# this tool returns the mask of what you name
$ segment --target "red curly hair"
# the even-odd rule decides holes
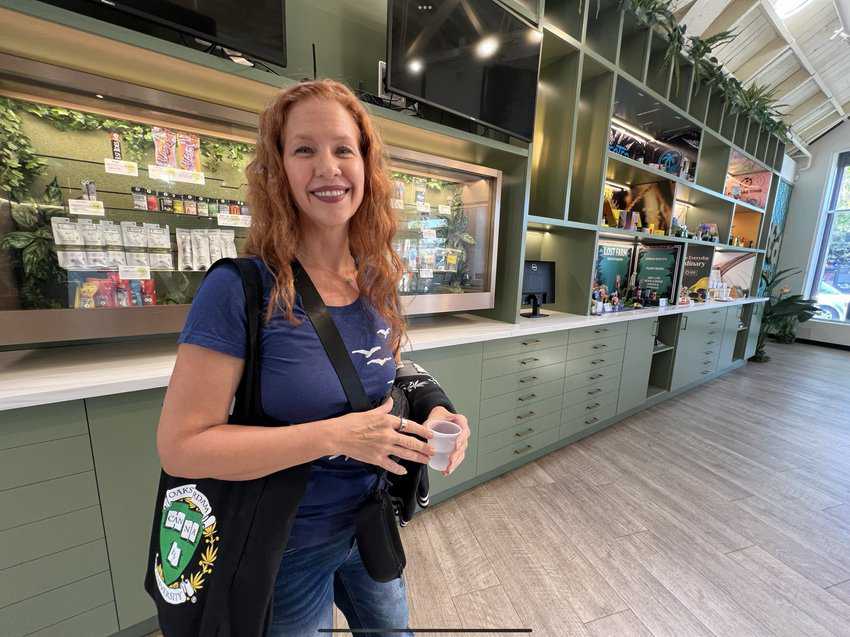
[[[283,147],[284,133],[289,112],[295,104],[308,99],[327,99],[336,101],[352,115],[360,133],[359,145],[364,164],[364,191],[362,203],[349,222],[349,241],[351,252],[358,265],[357,284],[362,294],[391,327],[391,351],[398,352],[405,332],[405,323],[401,310],[398,287],[403,274],[403,264],[390,243],[397,230],[397,220],[390,208],[390,183],[385,162],[383,144],[363,105],[347,87],[333,80],[305,81],[281,91],[260,116],[256,155],[247,167],[248,197],[252,213],[252,222],[246,247],[247,252],[262,259],[276,276],[267,311],[267,319],[277,310],[281,310],[285,318],[294,324],[298,323],[293,314],[295,296],[292,263],[301,239],[299,212],[284,168]]]

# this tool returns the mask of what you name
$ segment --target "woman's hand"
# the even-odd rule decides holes
[[[446,470],[442,471],[443,476],[449,476],[464,459],[470,435],[470,431],[466,417],[462,415],[452,413],[442,406],[438,406],[431,410],[426,422],[434,420],[446,420],[456,424],[462,429],[456,441],[455,449],[450,457]]]
[[[402,475],[407,472],[402,466],[391,459],[390,455],[415,462],[426,464],[435,452],[434,447],[408,434],[413,434],[429,440],[435,435],[429,429],[409,419],[405,419],[404,433],[398,433],[400,418],[390,414],[393,402],[391,397],[386,402],[374,409],[363,412],[355,412],[330,420],[332,455],[345,455],[369,464],[379,466],[394,474]]]

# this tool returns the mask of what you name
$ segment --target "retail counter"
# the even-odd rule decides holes
[[[5,513],[0,522],[0,635],[112,635],[143,635],[155,628],[154,607],[142,587],[159,468],[154,434],[164,393],[175,359],[174,338],[0,353],[0,505]],[[431,472],[432,502],[437,502],[588,435],[642,409],[741,365],[754,352],[764,298],[622,312],[590,317],[551,313],[549,317],[506,324],[467,314],[412,321],[405,355],[427,367],[444,385],[459,410],[468,416],[472,432],[465,462],[448,478]]]

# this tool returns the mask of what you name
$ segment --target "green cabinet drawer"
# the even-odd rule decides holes
[[[522,407],[487,418],[482,418],[480,422],[479,435],[485,436],[494,434],[560,410],[562,405],[562,397],[560,394],[556,396],[527,407]]]
[[[0,635],[7,637],[21,637],[71,618],[81,613],[113,602],[112,584],[108,571],[79,580],[75,582],[0,609]]]
[[[606,366],[569,375],[565,380],[565,391],[570,391],[593,385],[599,382],[612,378],[620,378],[622,367],[622,363],[613,363]]]
[[[19,409],[0,411],[0,450],[81,435],[88,433],[83,400],[78,400]]]
[[[55,588],[69,584],[85,577],[108,571],[109,567],[105,543],[103,538],[37,559],[28,561],[11,568],[0,571],[0,608],[37,596]]]
[[[566,356],[566,347],[557,347],[544,350],[529,352],[485,360],[482,366],[484,379],[488,379],[527,370],[536,369],[564,361]]]
[[[84,508],[99,505],[98,491],[93,470],[82,473],[37,483],[0,492],[0,510],[3,514],[0,518],[0,531],[64,514]]]
[[[565,411],[559,431],[559,438],[563,439],[579,433],[615,416],[617,404],[609,401],[609,402],[585,413],[576,416],[573,412],[573,410]]]
[[[524,371],[483,381],[481,392],[482,402],[487,399],[523,390],[527,390],[533,387],[563,378],[565,374],[565,364],[562,362],[528,371]]]
[[[99,539],[104,537],[103,524],[99,507],[93,506],[63,515],[16,527],[0,532],[0,571],[28,561],[33,560]]]
[[[566,346],[566,331],[559,331],[540,334],[483,342],[483,357],[486,359],[555,347]]]
[[[493,452],[479,456],[478,465],[478,473],[483,474],[529,455],[558,441],[558,428],[553,428]]]
[[[79,435],[69,438],[39,443],[0,451],[0,491],[55,478],[91,470],[93,465],[89,435]]]
[[[481,418],[487,418],[511,410],[526,407],[533,408],[533,405],[545,399],[561,395],[563,391],[563,380],[559,379],[535,387],[514,392],[505,395],[482,400],[480,411]]]
[[[628,323],[624,321],[607,325],[592,326],[570,330],[568,334],[568,345],[581,342],[604,338],[626,333]]]
[[[561,419],[560,412],[554,412],[543,417],[520,424],[505,431],[483,437],[480,442],[479,454],[488,454],[510,445],[514,445],[525,439],[530,438],[545,431],[559,428]]]
[[[621,364],[623,359],[623,349],[610,351],[600,354],[595,354],[588,356],[567,361],[566,368],[566,372],[567,376],[587,372],[605,367],[614,364]]]
[[[605,418],[615,414],[617,405],[617,399],[616,394],[609,394],[608,396],[602,397],[594,397],[572,405],[562,410],[562,421],[566,421],[579,420],[583,418],[605,414]]]
[[[565,393],[563,403],[563,408],[568,411],[576,405],[585,404],[588,400],[601,401],[610,401],[616,403],[620,382],[620,378],[611,378],[600,381],[593,385]]]
[[[111,635],[118,631],[116,616],[116,608],[114,603],[108,603],[79,614],[71,618],[38,631],[29,634],[28,637],[67,637],[71,636],[104,637]]]
[[[625,347],[626,337],[626,332],[622,332],[614,335],[607,335],[598,339],[583,341],[569,345],[567,353],[567,361],[609,351],[621,350]]]

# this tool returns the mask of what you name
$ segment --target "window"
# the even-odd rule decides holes
[[[850,151],[839,154],[835,174],[828,203],[827,215],[814,283],[811,295],[817,299],[819,314],[817,318],[839,321],[849,321],[848,311],[850,304]]]

